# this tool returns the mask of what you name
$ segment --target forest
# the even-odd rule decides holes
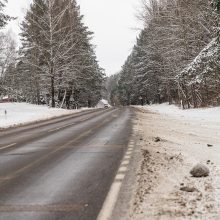
[[[144,26],[139,35],[130,55],[127,58],[120,72],[109,80],[112,85],[110,91],[110,98],[113,103],[120,103],[124,105],[130,105],[168,102],[171,104],[178,104],[185,108],[212,106],[220,105],[220,86],[219,33],[219,9],[220,5],[219,0],[212,1],[206,0],[152,0],[148,1],[143,1],[143,11],[138,18],[143,20]]]
[[[0,32],[0,97],[9,96],[13,101],[37,104],[47,104],[54,107],[76,108],[86,106],[94,106],[103,96],[108,98],[112,105],[131,105],[167,102],[180,105],[184,108],[193,108],[220,105],[220,85],[219,36],[220,0],[142,0],[142,11],[137,15],[144,25],[131,52],[124,63],[120,72],[107,78],[107,83],[104,70],[99,65],[95,51],[95,47],[91,42],[93,34],[85,24],[76,0],[34,0],[26,14],[21,27],[21,47],[18,48],[11,33]],[[1,30],[13,18],[4,14],[4,9],[7,1],[0,1],[0,24]]]
[[[24,20],[21,25],[21,46],[18,51],[15,41],[10,33],[1,32],[0,37],[0,45],[1,49],[0,54],[0,97],[7,96],[13,101],[37,104],[47,104],[53,107],[78,108],[84,106],[94,106],[100,100],[105,74],[103,69],[99,66],[95,52],[95,47],[91,42],[93,34],[84,23],[83,17],[80,13],[80,9],[75,0],[34,0],[26,14]],[[12,18],[4,14],[4,8],[8,1],[0,1],[0,26],[3,28]]]

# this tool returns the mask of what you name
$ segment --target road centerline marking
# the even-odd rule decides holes
[[[59,151],[60,151],[66,148],[66,149],[71,145],[75,143],[79,140],[88,135],[92,133],[94,129],[99,128],[107,123],[110,120],[104,120],[96,126],[91,129],[87,130],[82,133],[77,137],[62,145],[54,150],[43,156],[38,159],[35,160],[21,168],[12,173],[11,176],[14,178],[18,175],[26,170],[31,168],[32,167],[48,158],[52,155],[53,155]],[[7,182],[7,179],[6,179],[2,181],[0,185],[5,184],[3,183]],[[14,145],[16,144],[15,142]],[[9,147],[8,145],[7,147]]]
[[[2,186],[6,184],[12,179],[13,179],[17,178],[20,174],[31,168],[44,161],[48,158],[50,158],[50,157],[58,152],[68,148],[70,145],[75,144],[81,139],[87,136],[88,135],[93,133],[94,129],[96,129],[100,128],[109,122],[112,119],[106,119],[99,123],[91,129],[91,128],[87,130],[84,131],[76,137],[53,150],[28,164],[16,170],[10,174],[9,178],[5,178],[0,181],[0,186]],[[13,146],[17,144],[18,143],[14,143],[6,146],[4,146],[4,148],[6,147],[8,148]],[[68,127],[70,125],[69,123]],[[1,151],[1,147],[0,149]]]
[[[0,150],[6,149],[12,147],[16,145],[18,143],[13,143],[2,147],[0,147]]]
[[[52,132],[57,131],[70,126],[73,125],[77,124],[75,123],[71,123],[73,124],[68,124],[60,127],[49,130],[48,132]]]

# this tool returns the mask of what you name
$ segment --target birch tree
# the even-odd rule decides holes
[[[7,69],[10,67],[15,66],[17,56],[16,49],[16,43],[11,33],[9,32],[5,34],[3,33],[0,34],[0,95],[3,96],[3,95],[7,95],[8,88],[7,79]]]

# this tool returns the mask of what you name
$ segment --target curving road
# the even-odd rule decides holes
[[[48,121],[7,130],[0,132],[0,220],[91,220],[96,219],[102,206],[119,166],[131,134],[131,120],[133,113],[131,109],[126,108],[93,111],[80,113],[74,115],[62,117]]]

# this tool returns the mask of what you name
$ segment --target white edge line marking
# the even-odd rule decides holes
[[[128,156],[132,154],[132,152],[128,151],[126,154],[126,156]]]
[[[1,150],[12,147],[13,146],[17,144],[15,143],[13,143],[2,147],[0,147],[0,151]]]
[[[131,162],[129,160],[124,160],[121,165],[127,165]]]
[[[128,168],[123,165],[128,165],[130,162],[131,156],[125,154],[125,155],[119,168],[113,183],[110,188],[101,210],[97,218],[97,220],[110,220],[111,217],[116,203],[118,198],[119,193],[122,185],[122,181],[125,177],[125,173],[121,174],[120,175],[120,171],[126,171],[127,169]],[[130,143],[129,146],[126,152],[128,151],[131,145]],[[134,146],[133,144],[132,146]]]
[[[127,167],[123,166],[121,167],[120,167],[118,172],[126,172],[128,170]]]
[[[51,132],[59,130],[63,128],[65,128],[72,125],[75,125],[75,123],[70,124],[66,125],[53,129],[52,129],[47,132]]]
[[[125,178],[125,174],[117,174],[115,178],[115,180],[119,181],[120,179],[121,181]]]
[[[104,205],[99,214],[97,220],[106,220],[110,219],[112,213],[114,208],[114,206],[117,201],[118,196],[122,183],[123,182],[114,182],[112,185],[108,195],[104,203]]]
[[[129,155],[127,155],[123,158],[126,159],[130,159],[132,157]]]

